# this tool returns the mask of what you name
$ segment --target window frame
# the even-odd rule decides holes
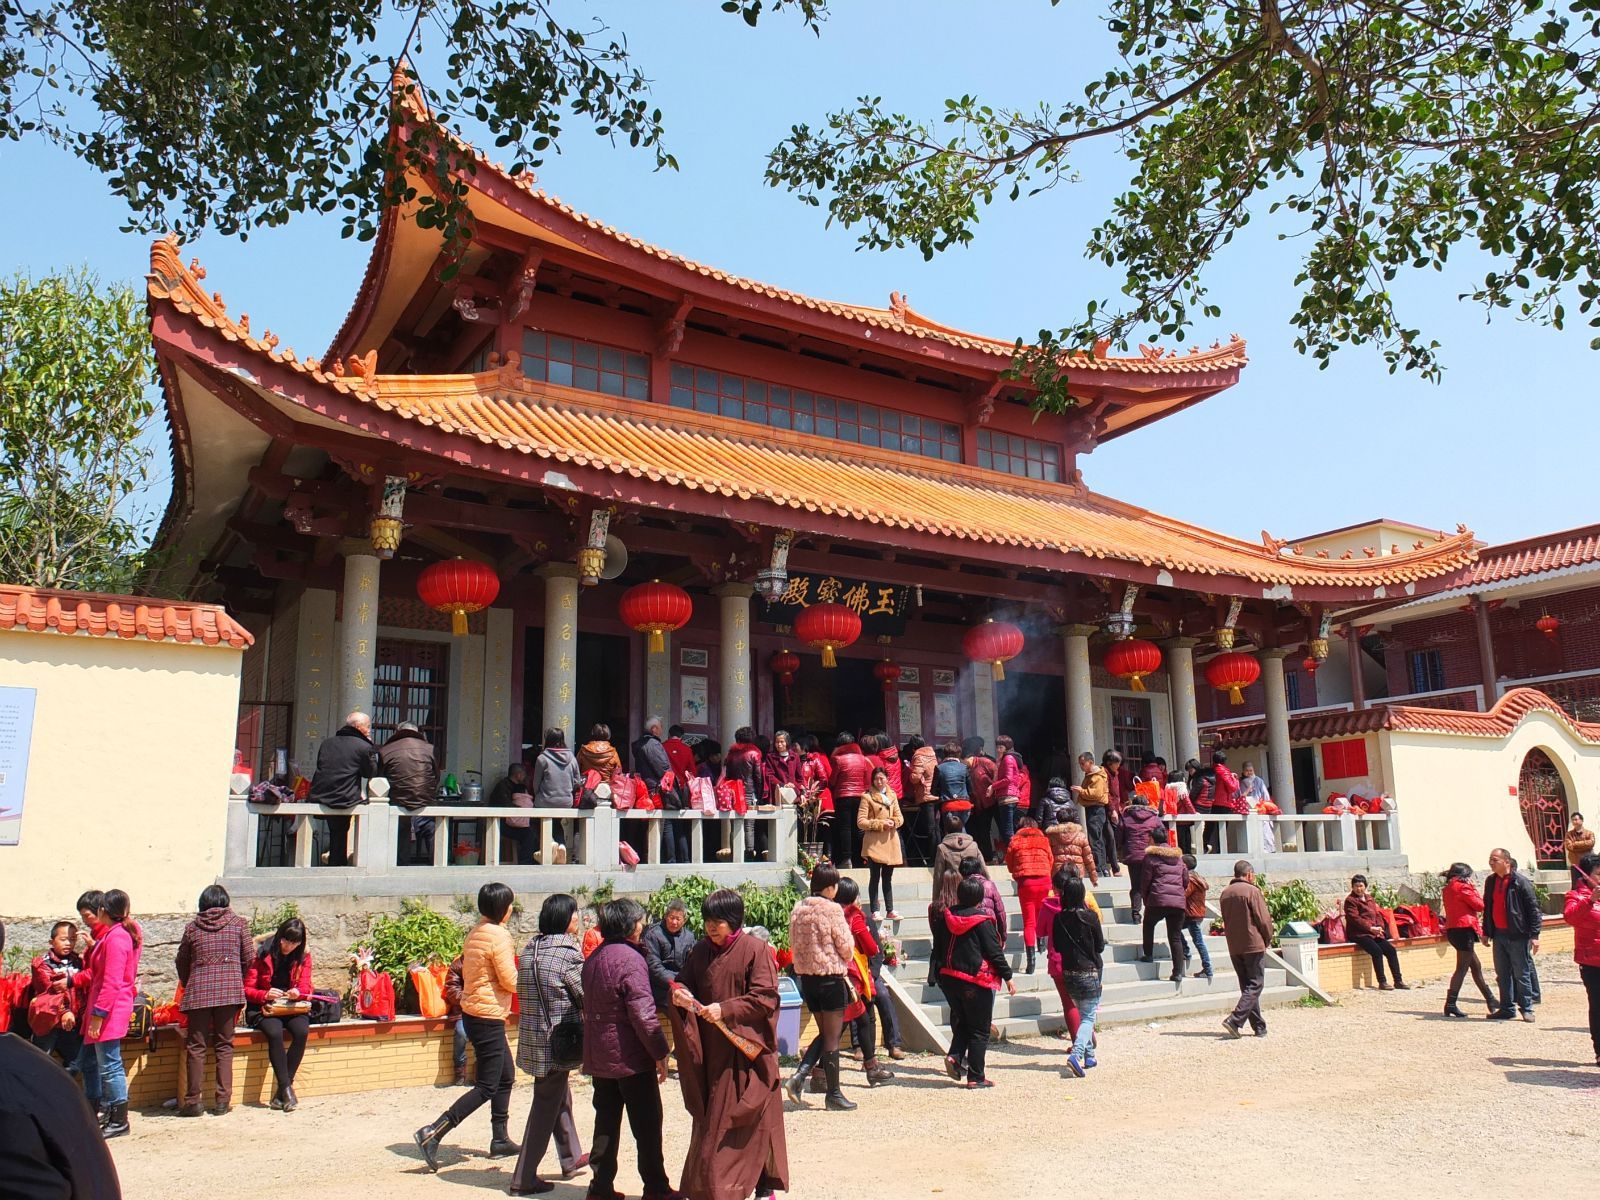
[[[612,344],[555,332],[524,327],[520,343],[522,372],[530,381],[549,383],[612,398],[648,402],[651,398],[651,358],[649,354]],[[618,381],[615,391],[600,385],[613,375]],[[542,373],[531,369],[534,364],[542,364]],[[556,355],[558,342],[566,357]],[[562,370],[552,371],[552,366],[559,366]]]

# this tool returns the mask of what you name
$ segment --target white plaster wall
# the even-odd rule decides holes
[[[1530,713],[1508,737],[1491,739],[1419,733],[1384,733],[1383,762],[1392,779],[1399,812],[1402,847],[1415,870],[1440,870],[1457,860],[1485,868],[1489,851],[1496,846],[1507,846],[1522,865],[1532,864],[1534,851],[1515,794],[1524,758],[1533,748],[1543,749],[1562,773],[1570,808],[1588,813],[1600,806],[1600,747],[1580,743],[1553,713]]]
[[[0,684],[37,689],[19,846],[0,848],[0,914],[73,916],[72,903],[84,889],[117,887],[129,893],[135,913],[191,911],[201,890],[222,872],[227,803],[238,712],[242,651],[228,647],[0,630]]]

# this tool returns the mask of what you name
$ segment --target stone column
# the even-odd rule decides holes
[[[1471,599],[1478,643],[1483,696],[1482,711],[1487,711],[1493,707],[1498,698],[1498,676],[1489,617],[1489,608],[1482,596],[1475,596]]]
[[[971,662],[969,666],[974,694],[974,735],[983,738],[985,751],[991,754],[996,754],[996,737],[999,732],[993,668],[989,662]]]
[[[1169,765],[1175,770],[1199,754],[1199,737],[1193,652],[1198,639],[1186,638],[1174,638],[1163,643],[1166,654],[1174,745],[1174,761]]]
[[[332,710],[341,697],[337,694],[336,649],[333,636],[337,596],[332,590],[307,588],[300,596],[295,613],[296,641],[295,728],[291,745],[291,755],[307,774],[314,768],[319,743],[338,729],[343,713],[335,715]]]
[[[714,589],[714,594],[719,598],[721,639],[720,654],[721,679],[718,706],[721,728],[726,737],[724,744],[730,744],[733,731],[751,724],[753,717],[753,699],[751,678],[750,623],[752,586],[744,583],[726,583]]]
[[[371,713],[373,700],[377,633],[380,561],[367,547],[365,551],[349,552],[345,557],[340,659],[341,706],[332,719],[336,728],[346,714],[357,711]]]
[[[664,727],[673,724],[673,716],[668,710],[670,705],[673,640],[671,633],[664,633],[664,650],[657,654],[646,654],[646,719],[653,715],[662,717]]]
[[[575,746],[582,740],[575,724],[578,570],[574,563],[550,563],[539,568],[538,573],[545,581],[543,723],[545,727],[559,727],[566,731],[568,746]]]
[[[1065,625],[1060,628],[1065,654],[1065,682],[1066,712],[1069,759],[1075,763],[1077,755],[1088,752],[1100,758],[1095,745],[1091,671],[1088,640],[1098,629],[1092,625]]]
[[[1353,711],[1362,711],[1366,706],[1362,651],[1356,625],[1352,623],[1345,627],[1346,650],[1348,659],[1349,681]]]
[[[1264,650],[1260,656],[1265,697],[1265,720],[1267,743],[1267,772],[1269,789],[1274,800],[1285,813],[1296,813],[1284,667],[1287,650]]]
[[[513,734],[511,723],[511,702],[512,656],[515,643],[512,611],[507,608],[492,608],[487,611],[484,644],[484,677],[481,749],[482,768],[486,780],[495,772],[503,770],[515,758],[520,757],[520,728]]]

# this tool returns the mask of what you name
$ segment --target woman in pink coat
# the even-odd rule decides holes
[[[99,1074],[85,1074],[85,1093],[92,1104],[103,1105],[103,1132],[107,1139],[129,1134],[127,1078],[121,1055],[121,1039],[127,1034],[134,1005],[142,940],[141,928],[130,917],[130,899],[125,892],[115,889],[106,892],[93,929],[95,941],[86,963],[89,979],[84,1036],[85,1046],[93,1046]]]

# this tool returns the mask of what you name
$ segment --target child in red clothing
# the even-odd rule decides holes
[[[1050,877],[1053,867],[1053,855],[1050,841],[1031,817],[1023,817],[1015,834],[1007,845],[1005,853],[1006,865],[1016,884],[1023,918],[1026,957],[1025,973],[1033,974],[1036,963],[1036,949],[1044,948],[1048,938],[1048,927],[1039,925],[1038,914],[1050,891]]]

